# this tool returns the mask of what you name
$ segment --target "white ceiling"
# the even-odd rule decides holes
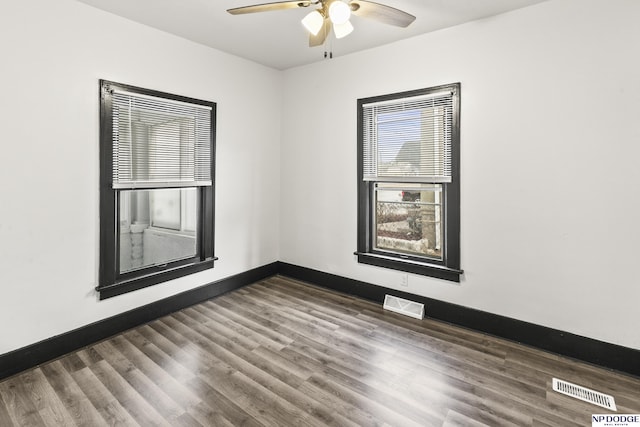
[[[332,35],[324,46],[309,48],[308,35],[300,22],[312,7],[231,16],[226,9],[253,4],[273,2],[268,0],[79,0],[78,1],[132,20],[223,51],[281,70],[323,60],[325,50],[332,51],[334,56],[360,51],[406,38],[532,5],[547,0],[375,0],[377,2],[403,10],[418,18],[407,28],[396,27],[352,15],[351,21],[355,29],[349,36],[337,41]]]

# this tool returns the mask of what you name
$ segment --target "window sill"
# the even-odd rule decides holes
[[[415,274],[427,276],[455,282],[460,282],[460,274],[464,274],[462,270],[431,263],[409,259],[405,259],[393,256],[374,253],[360,252],[355,252],[358,258],[358,262],[365,264],[397,270]]]
[[[208,269],[213,268],[216,258],[210,259],[193,264],[184,265],[134,278],[119,281],[110,285],[100,286],[95,288],[100,294],[99,298],[102,300],[143,288],[164,282]]]

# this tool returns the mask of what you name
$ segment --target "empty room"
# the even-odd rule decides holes
[[[2,149],[0,223],[0,426],[326,426],[640,426],[640,284],[634,267],[639,258],[640,226],[640,1],[626,0],[329,0],[256,2],[249,0],[24,0],[0,4]]]

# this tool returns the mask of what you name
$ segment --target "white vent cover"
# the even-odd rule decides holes
[[[614,399],[612,396],[577,385],[561,380],[553,378],[552,384],[553,390],[562,394],[573,397],[580,400],[600,406],[613,411],[617,411]]]
[[[387,294],[384,301],[383,308],[387,310],[396,312],[405,315],[418,319],[422,320],[424,317],[424,304],[419,303],[390,295]]]

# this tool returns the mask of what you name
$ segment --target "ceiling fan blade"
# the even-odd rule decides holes
[[[384,23],[401,27],[406,27],[412,23],[416,18],[415,16],[401,10],[381,4],[364,0],[355,0],[350,3],[353,14],[360,17],[372,19]]]
[[[331,30],[331,22],[329,19],[325,19],[322,27],[315,37],[312,33],[309,36],[309,47],[314,47],[323,45],[325,41]]]
[[[288,1],[269,3],[246,6],[229,9],[228,8],[227,12],[233,15],[253,13],[262,12],[275,11],[279,10],[290,9],[301,7],[306,7],[311,6],[312,2],[308,0],[300,0],[298,1]]]

